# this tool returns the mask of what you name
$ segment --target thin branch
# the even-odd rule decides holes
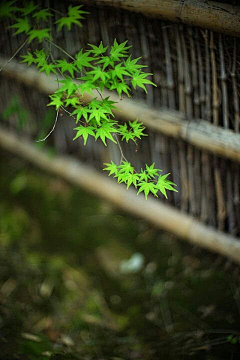
[[[6,65],[14,59],[14,58],[18,53],[24,46],[27,42],[29,38],[29,36],[17,50],[9,60],[5,62],[1,68],[0,69],[0,73]]]
[[[48,40],[49,39],[46,39],[50,44],[54,46],[60,50],[64,53],[70,58],[74,61],[77,59],[74,58],[67,52],[59,46],[53,42]]]
[[[42,142],[46,140],[51,134],[54,130],[56,126],[58,120],[59,110],[58,108],[56,115],[55,121],[53,126],[49,133],[42,139],[36,140],[36,142]]]
[[[123,151],[118,138],[116,134],[114,134],[114,136],[117,142],[121,155],[120,164],[122,161],[123,160],[128,161],[125,156],[124,157]]]

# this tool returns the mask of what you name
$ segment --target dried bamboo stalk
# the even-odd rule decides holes
[[[173,75],[173,70],[171,56],[167,27],[163,25],[162,29],[163,39],[165,54],[166,74],[167,81],[168,97],[168,104],[171,109],[176,109],[175,97],[175,93],[174,91],[175,85]]]
[[[182,46],[181,42],[180,33],[182,30],[182,25],[175,25],[176,42],[177,56],[178,81],[179,91],[178,89],[179,99],[179,110],[185,113],[186,109],[185,100],[185,96],[184,73],[184,65]],[[178,142],[179,150],[180,176],[181,188],[181,200],[180,207],[182,211],[187,211],[188,209],[189,188],[188,183],[188,179],[186,161],[186,145],[181,141]]]
[[[185,102],[185,97],[184,78],[184,70],[183,59],[183,55],[180,37],[180,30],[179,28],[183,26],[181,26],[175,25],[176,42],[177,56],[177,64],[178,80],[178,84],[179,90],[178,88],[179,100],[179,110],[184,113],[185,113],[186,109]]]
[[[155,225],[192,243],[225,256],[240,264],[240,244],[239,240],[231,236],[218,231],[211,227],[203,225],[192,217],[181,213],[177,210],[155,199],[150,198],[146,201],[142,195],[137,196],[135,191],[131,189],[127,190],[121,184],[117,184],[112,180],[87,166],[82,164],[70,157],[60,156],[51,157],[45,152],[36,148],[36,147],[24,138],[21,138],[0,127],[0,144],[1,148],[23,158],[37,166],[41,169],[61,178],[90,192],[112,203],[123,210],[145,219]]]
[[[189,25],[192,25],[236,36],[240,36],[239,17],[240,19],[240,6],[232,5],[225,3],[218,3],[208,0],[160,0],[120,0],[80,0],[89,5],[95,4],[100,6],[104,5],[111,6],[137,12],[143,13],[150,16],[169,20],[173,22],[182,22]]]
[[[217,74],[216,59],[215,54],[214,35],[212,31],[210,34],[210,54],[211,58],[212,74],[212,90],[213,98],[212,96],[213,118],[213,124],[216,126],[220,125],[219,124],[219,110],[220,104],[219,91],[217,78]]]
[[[233,90],[233,94],[234,112],[235,110],[234,119],[234,128],[237,133],[239,132],[240,126],[240,113],[239,98],[237,89],[236,74],[237,53],[237,42],[235,37],[234,39],[233,57],[233,61],[231,73]]]
[[[229,128],[229,115],[228,102],[227,81],[227,75],[225,65],[224,57],[224,53],[223,49],[224,49],[223,43],[222,36],[223,35],[219,34],[219,44],[220,66],[220,76],[222,91],[222,107],[223,125],[225,128]],[[227,192],[226,201],[226,207],[228,222],[229,229],[230,233],[233,233],[235,227],[235,223],[233,211],[233,205],[232,182],[232,177],[231,173],[228,168],[227,173],[226,182],[227,184],[226,188]]]
[[[180,38],[182,46],[183,52],[184,77],[186,110],[186,116],[190,123],[193,117],[192,94],[193,90],[191,78],[191,74],[188,54],[186,42],[186,38],[182,30],[180,33]],[[193,148],[190,144],[187,147],[187,165],[189,193],[189,209],[192,214],[196,215],[196,210],[195,191],[194,186],[193,163]]]
[[[196,40],[194,42],[193,35],[193,31],[192,27],[189,27],[188,30],[189,39],[190,43],[190,47],[191,65],[191,69],[193,93],[194,116],[194,118],[200,118],[200,104],[199,91],[198,76],[198,72],[196,54],[195,46]]]
[[[202,182],[204,186],[203,194],[202,198],[201,211],[201,218],[205,221],[211,218],[212,214],[212,206],[208,206],[210,202],[212,189],[211,178],[211,169],[209,155],[206,151],[202,151],[202,171],[203,177]],[[201,33],[204,40],[205,48],[204,47],[205,53],[204,51],[205,57],[205,75],[202,80],[204,88],[203,93],[205,90],[205,100],[203,110],[203,116],[210,124],[211,120],[211,116],[212,112],[211,105],[211,74],[210,67],[209,44],[209,31],[207,30],[203,31],[199,30]],[[205,84],[203,83],[205,79]]]
[[[195,29],[196,31],[196,36],[197,56],[197,62],[199,78],[199,92],[200,112],[200,116],[201,118],[205,118],[205,109],[204,105],[205,101],[205,91],[204,78],[203,63],[201,50],[200,45],[199,33],[199,29]]]
[[[210,60],[209,47],[210,49],[209,42],[209,33],[206,29],[205,33],[202,32],[203,37],[205,41],[205,73],[206,93],[206,106],[205,113],[203,118],[210,122],[211,122],[212,114],[212,109],[211,104],[212,100],[211,83],[211,75],[210,64]]]
[[[213,124],[217,127],[219,124],[219,108],[220,106],[219,93],[217,77],[217,72],[215,52],[214,35],[212,31],[210,34],[210,51],[212,71],[212,78],[213,108]],[[218,165],[217,159],[214,159],[214,165],[215,163],[214,170],[215,186],[216,192],[218,213],[218,226],[220,230],[224,229],[224,225],[226,217],[226,208],[224,198],[223,186],[222,183],[221,174],[219,170]]]
[[[229,128],[229,118],[228,101],[227,82],[227,75],[225,67],[224,55],[223,48],[223,43],[222,36],[223,35],[219,34],[219,47],[220,63],[220,67],[221,71],[220,76],[222,91],[222,103],[223,121],[223,125],[225,128]]]
[[[194,118],[200,118],[200,103],[199,90],[198,75],[197,58],[195,46],[194,44],[197,42],[195,36],[195,42],[193,36],[193,30],[191,26],[188,30],[190,45],[191,66],[192,74],[193,99]],[[194,182],[195,206],[196,215],[200,215],[201,204],[202,190],[201,182],[200,163],[200,153],[198,149],[193,149],[193,167],[194,175],[193,180]]]

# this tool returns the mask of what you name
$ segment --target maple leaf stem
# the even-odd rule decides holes
[[[124,157],[123,151],[118,138],[116,134],[114,134],[114,136],[117,142],[117,144],[119,148],[121,155],[121,156],[120,162],[124,161],[122,160],[128,161],[125,156]]]
[[[48,134],[42,139],[36,140],[36,142],[42,142],[46,140],[51,134],[54,130],[56,126],[58,120],[59,110],[58,108],[56,115],[54,124],[52,128]]]
[[[70,58],[74,61],[76,60],[66,51],[59,46],[53,42],[47,39],[46,39],[50,44],[54,46],[60,50],[64,53]]]
[[[0,73],[6,65],[14,59],[14,58],[18,53],[24,46],[27,42],[29,38],[29,36],[16,51],[12,56],[10,59],[8,59],[0,69]]]
[[[61,106],[62,111],[63,110],[76,121],[76,119],[68,110],[67,111],[65,107]],[[85,122],[81,120],[79,120],[80,123],[85,124]]]
[[[55,9],[49,7],[49,11],[50,10],[56,13],[61,15],[61,17],[64,17],[64,15],[59,11]]]

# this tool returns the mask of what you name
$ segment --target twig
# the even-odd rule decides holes
[[[123,151],[117,136],[115,133],[114,136],[117,142],[121,155],[120,164],[122,161],[123,160],[128,161],[125,156],[124,157]]]
[[[56,115],[54,124],[52,128],[49,133],[45,136],[45,138],[37,140],[35,141],[38,142],[42,142],[46,140],[54,130],[56,126],[58,118],[59,113],[59,109],[58,108]]]
[[[47,39],[46,39],[50,44],[54,46],[60,50],[64,53],[70,58],[74,61],[77,59],[74,58],[67,52],[59,46],[53,42]]]
[[[0,68],[0,73],[6,65],[14,59],[14,58],[18,53],[24,46],[27,42],[29,38],[29,36],[17,50],[9,60],[5,62],[3,66]]]

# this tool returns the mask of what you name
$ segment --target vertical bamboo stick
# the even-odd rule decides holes
[[[176,42],[177,56],[177,66],[178,80],[178,84],[179,104],[179,110],[183,112],[185,112],[185,98],[184,79],[184,72],[182,48],[181,44],[180,35],[179,25],[175,25]]]
[[[214,35],[212,31],[210,34],[210,51],[211,59],[212,73],[212,77],[213,111],[213,121],[214,125],[218,126],[219,122],[219,108],[220,104],[219,99],[219,92],[217,78],[217,70],[215,52]],[[221,176],[218,166],[218,162],[216,158],[214,158],[214,173],[216,193],[217,200],[218,216],[218,226],[220,230],[223,230],[226,216],[226,211],[223,192],[223,188]]]
[[[222,35],[220,33],[219,35],[219,46],[220,64],[220,68],[221,72],[220,75],[222,91],[222,101],[223,121],[223,125],[225,128],[229,128],[229,116],[228,101],[227,82],[227,75],[225,67],[225,62],[224,58],[223,45]]]
[[[192,93],[192,88],[191,73],[187,48],[185,34],[182,30],[180,37],[183,51],[184,65],[184,82],[185,86],[186,106],[186,115],[189,120],[193,119]],[[194,155],[192,146],[188,145],[187,148],[187,158],[188,174],[189,196],[189,209],[191,214],[196,215],[196,206],[195,195],[194,182],[193,167]]]
[[[178,79],[178,83],[179,89],[178,87],[179,99],[179,111],[185,112],[186,108],[185,103],[185,99],[184,76],[183,55],[180,34],[180,28],[182,28],[182,25],[175,25],[176,42],[177,52],[177,59]],[[186,160],[186,146],[184,142],[180,140],[178,143],[179,147],[179,158],[180,170],[181,192],[181,202],[180,204],[181,210],[186,211],[188,210],[188,203],[189,195],[188,180]]]
[[[188,31],[190,46],[191,65],[192,81],[193,95],[194,113],[194,118],[199,118],[200,116],[200,103],[199,92],[198,75],[197,60],[196,55],[196,51],[195,47],[196,39],[197,38],[193,39],[193,31],[192,27],[188,27]]]
[[[215,54],[214,35],[212,31],[210,34],[210,52],[211,56],[212,76],[212,91],[213,99],[212,97],[213,115],[213,124],[217,126],[219,125],[219,109],[220,105],[219,92],[217,77],[217,73],[216,60]]]
[[[233,90],[233,94],[234,114],[234,128],[237,133],[239,132],[240,124],[240,117],[239,98],[237,88],[236,74],[237,54],[237,44],[236,46],[237,41],[235,37],[234,39],[233,52],[233,56],[232,58],[233,60],[231,73]]]
[[[203,63],[201,49],[200,45],[199,30],[197,29],[195,29],[196,33],[196,37],[197,57],[197,62],[199,78],[199,92],[200,112],[200,116],[203,120],[205,117],[205,109],[204,105],[205,101],[205,91],[204,78]],[[209,63],[209,58],[208,61]]]
[[[220,74],[222,93],[222,105],[223,121],[223,125],[225,128],[229,128],[229,115],[228,102],[227,75],[225,66],[224,53],[223,49],[224,49],[222,36],[223,35],[219,34],[219,43],[220,65]],[[233,211],[233,205],[232,182],[232,175],[230,170],[228,168],[227,172],[227,176],[226,179],[227,185],[226,190],[227,188],[227,194],[226,198],[227,204],[227,212],[229,231],[232,233],[235,227],[235,221]]]
[[[193,96],[194,112],[194,117],[199,119],[200,115],[200,105],[199,88],[197,60],[196,50],[195,45],[197,41],[196,36],[193,39],[193,30],[191,26],[188,31],[190,46],[191,65],[192,75]],[[195,196],[196,205],[195,212],[196,210],[196,215],[200,215],[201,203],[201,199],[204,195],[202,191],[201,177],[200,164],[200,153],[198,149],[193,149],[194,161],[193,168],[194,172],[194,176],[193,180],[194,182]]]
[[[163,26],[162,29],[163,37],[163,41],[165,53],[165,61],[167,80],[168,102],[169,106],[171,109],[175,109],[176,104],[175,101],[175,90],[174,92],[175,85],[173,75],[173,70],[171,57],[169,41],[168,31],[166,26]]]

